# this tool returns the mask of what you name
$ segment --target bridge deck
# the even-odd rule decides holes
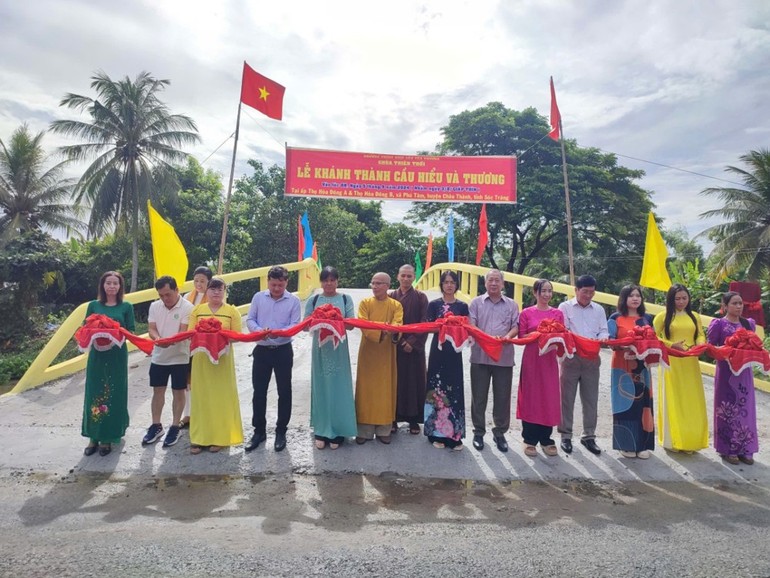
[[[504,455],[489,443],[482,453],[471,448],[469,437],[464,452],[434,450],[424,436],[412,436],[402,427],[390,446],[374,443],[359,446],[349,443],[337,451],[314,450],[309,422],[310,390],[310,337],[304,333],[295,338],[294,398],[292,419],[289,428],[287,449],[281,453],[273,452],[271,427],[276,417],[276,395],[272,386],[268,398],[268,444],[247,455],[240,446],[214,454],[189,455],[189,440],[185,432],[177,445],[164,451],[159,444],[143,448],[140,441],[150,420],[149,358],[136,351],[129,356],[129,407],[131,423],[123,443],[107,457],[81,455],[86,441],[79,435],[82,406],[83,372],[18,395],[0,396],[0,476],[27,474],[62,477],[67,474],[108,473],[118,478],[199,475],[247,476],[288,473],[318,474],[333,473],[385,474],[484,481],[551,481],[586,478],[610,482],[640,481],[651,482],[747,482],[770,488],[770,472],[767,445],[770,441],[770,394],[757,391],[761,451],[754,466],[726,466],[711,448],[694,455],[669,454],[659,447],[648,461],[622,459],[611,447],[611,416],[609,396],[609,353],[603,351],[598,443],[605,451],[596,458],[577,444],[573,455],[549,458],[541,454],[533,460],[523,455],[519,421],[507,435],[511,450]],[[236,366],[245,437],[251,436],[250,344],[235,344]],[[354,376],[360,333],[352,330],[349,335]],[[466,352],[466,406],[470,407],[470,382]],[[366,290],[346,290],[357,302],[370,293]],[[705,377],[707,401],[713,399],[713,381]],[[170,417],[170,392],[163,417],[167,426]],[[514,372],[514,387],[518,382],[518,367]],[[575,414],[579,427],[579,401]],[[517,347],[517,361],[522,356]]]

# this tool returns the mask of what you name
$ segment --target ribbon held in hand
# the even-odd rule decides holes
[[[628,347],[636,359],[643,361],[646,367],[652,367],[661,363],[665,367],[669,367],[668,352],[659,339],[653,327],[649,326],[637,326],[628,331],[626,336],[631,338],[631,342]]]
[[[217,364],[220,357],[226,354],[230,348],[230,339],[223,333],[221,321],[213,317],[206,317],[199,320],[191,337],[190,350],[191,356],[196,353],[204,353],[213,364]]]
[[[120,347],[125,343],[126,338],[119,323],[116,321],[102,314],[90,314],[86,320],[84,325],[76,331],[74,337],[77,343],[78,348],[83,354],[92,348],[98,351],[106,351],[112,348],[113,346]]]
[[[565,326],[560,322],[554,319],[544,319],[539,323],[536,331],[539,333],[538,342],[538,348],[541,356],[551,351],[555,351],[556,355],[560,360],[565,357],[572,358],[576,350],[576,344],[572,333],[568,332]]]
[[[732,335],[725,340],[725,345],[738,349],[759,351],[763,349],[763,344],[757,334],[744,328],[740,328]]]
[[[318,332],[319,346],[322,346],[328,342],[332,343],[334,350],[338,347],[340,343],[346,339],[346,330],[344,318],[341,311],[336,307],[329,303],[316,307],[308,318],[310,322],[308,330],[312,332]]]
[[[459,352],[467,346],[472,345],[474,341],[473,337],[468,333],[469,321],[468,316],[458,316],[449,311],[444,316],[435,320],[435,322],[438,326],[438,348],[442,350],[447,340],[456,352]]]
[[[710,353],[717,359],[727,361],[731,371],[736,376],[749,368],[756,367],[765,373],[770,372],[770,355],[763,347],[762,341],[755,333],[741,327],[732,335],[726,339],[723,347],[713,349]]]

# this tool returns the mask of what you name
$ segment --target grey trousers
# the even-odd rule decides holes
[[[571,359],[566,358],[562,361],[560,371],[561,409],[561,420],[558,431],[563,439],[571,439],[573,432],[573,417],[575,400],[579,388],[583,417],[583,430],[581,440],[595,439],[595,434],[597,422],[597,410],[599,393],[600,359],[589,360],[576,356]]]
[[[472,399],[471,410],[474,435],[484,435],[486,431],[486,421],[485,417],[488,399],[490,378],[492,382],[493,400],[493,420],[494,426],[492,430],[494,437],[502,436],[509,430],[511,415],[511,400],[513,368],[511,367],[472,363],[470,370]]]

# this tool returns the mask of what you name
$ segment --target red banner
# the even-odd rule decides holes
[[[516,203],[516,156],[460,156],[448,157],[393,155],[286,148],[286,195],[337,198],[350,198],[376,200],[394,200],[435,202]]]

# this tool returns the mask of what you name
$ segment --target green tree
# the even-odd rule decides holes
[[[156,201],[156,191],[165,189],[174,177],[173,166],[186,160],[188,155],[178,148],[199,141],[195,122],[185,115],[171,114],[158,95],[171,82],[156,79],[144,71],[133,80],[128,77],[114,82],[105,72],[98,72],[92,79],[91,88],[97,92],[97,98],[72,94],[66,94],[59,105],[90,113],[90,122],[71,120],[55,120],[51,126],[52,131],[83,140],[82,144],[61,147],[62,152],[71,160],[93,160],[76,186],[76,201],[88,200],[92,206],[88,232],[99,237],[115,228],[118,232],[128,234],[132,241],[132,266],[130,291],[136,291],[139,262],[139,238],[141,218],[146,215],[146,200]]]
[[[723,280],[719,292],[710,277],[701,267],[700,259],[696,258],[693,262],[675,261],[670,264],[672,283],[679,283],[688,288],[691,296],[691,308],[701,314],[712,315],[717,313],[721,306],[721,296],[727,289],[728,283]],[[661,302],[665,303],[665,296]]]
[[[719,218],[725,222],[706,229],[703,233],[716,241],[710,256],[713,260],[712,276],[716,279],[743,273],[751,280],[758,280],[770,267],[770,149],[752,150],[739,158],[748,168],[729,166],[724,170],[737,177],[743,182],[745,188],[729,187],[717,187],[704,189],[700,194],[718,198],[724,205],[720,208],[703,212],[700,216],[704,219]]]
[[[676,261],[685,262],[704,261],[703,247],[694,239],[690,238],[686,230],[683,226],[679,226],[672,229],[661,229],[661,233],[667,246],[670,250],[669,259]]]
[[[418,249],[424,251],[425,240],[420,231],[403,223],[385,223],[377,233],[369,233],[367,242],[359,250],[353,262],[353,273],[350,286],[359,287],[367,286],[373,274],[380,271],[388,273],[391,277],[394,287],[398,269],[405,264],[414,264],[414,256]]]
[[[68,258],[63,270],[66,287],[63,297],[64,303],[76,305],[96,298],[99,278],[105,271],[114,270],[125,272],[131,265],[131,240],[126,236],[111,234],[98,239],[84,240],[70,239],[64,246]],[[140,253],[142,257],[139,272],[139,279],[150,286],[154,277],[149,240],[143,239],[140,245]]]
[[[518,200],[516,205],[492,204],[487,206],[489,241],[485,259],[492,267],[519,273],[549,272],[553,278],[566,280],[568,271],[565,205],[559,144],[543,137],[550,129],[548,123],[532,107],[521,111],[510,110],[497,101],[480,108],[454,115],[442,130],[443,140],[437,147],[438,154],[481,155],[517,155]],[[641,268],[647,214],[652,207],[649,193],[634,183],[644,173],[619,166],[615,155],[603,153],[597,149],[579,147],[575,141],[566,141],[572,210],[574,250],[576,274],[592,273],[598,276],[605,288],[637,275]],[[457,260],[466,260],[475,254],[480,206],[475,204],[419,203],[412,208],[409,215],[419,221],[445,225],[450,210],[455,214],[455,235]]]
[[[43,131],[33,136],[26,124],[22,124],[12,135],[7,145],[0,139],[0,217],[0,246],[27,231],[44,230],[61,230],[69,233],[81,231],[85,224],[78,219],[82,213],[79,207],[69,202],[74,184],[72,180],[63,178],[63,162],[46,170],[47,158],[42,147]]]
[[[61,292],[64,288],[64,278],[61,271],[68,265],[68,259],[61,243],[53,239],[43,231],[32,230],[24,232],[13,239],[0,251],[0,317],[4,320],[0,327],[0,341],[21,342],[34,331],[34,318],[39,317],[36,311],[40,295],[53,285]]]

